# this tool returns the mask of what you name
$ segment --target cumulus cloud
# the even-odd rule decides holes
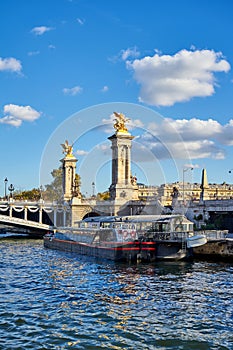
[[[189,120],[185,119],[176,119],[164,118],[159,124],[154,122],[147,125],[147,129],[140,137],[137,141],[140,142],[153,152],[158,159],[167,159],[172,158],[183,159],[188,154],[191,159],[202,159],[206,158],[217,159],[224,159],[226,154],[225,146],[233,146],[233,121],[232,119],[224,125],[213,119],[203,120],[197,118],[193,118]]]
[[[83,88],[79,86],[76,86],[72,88],[65,88],[64,87],[63,92],[65,95],[69,95],[74,96],[82,92],[83,90]]]
[[[133,76],[136,81],[141,87],[139,100],[150,105],[163,106],[171,106],[178,102],[188,101],[194,97],[204,97],[213,95],[215,91],[215,78],[214,73],[219,72],[228,72],[230,69],[230,65],[223,57],[222,53],[211,50],[198,50],[194,51],[182,50],[174,55],[161,55],[157,53],[152,57],[147,56],[141,59],[129,60],[126,61],[127,68],[133,70]],[[125,54],[126,59],[130,58]]]
[[[0,57],[0,71],[8,71],[15,72],[19,73],[22,69],[22,66],[20,61],[16,59],[11,57],[9,58],[4,58],[4,59]]]
[[[13,126],[18,127],[22,124],[23,121],[32,122],[39,118],[42,114],[29,106],[20,106],[12,104],[10,104],[4,106],[4,117],[0,118],[0,123],[4,124],[8,124]]]
[[[40,36],[49,31],[53,30],[55,28],[44,26],[37,26],[39,27],[35,27],[30,31],[34,34],[38,36]]]

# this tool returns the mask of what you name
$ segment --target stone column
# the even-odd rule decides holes
[[[63,200],[65,201],[69,201],[73,198],[74,194],[75,178],[76,170],[76,166],[77,160],[72,153],[72,146],[69,146],[67,140],[64,145],[62,145],[65,150],[65,158],[61,159],[63,171]]]
[[[28,210],[26,206],[25,205],[24,212],[24,220],[27,221],[27,212]]]
[[[111,200],[125,200],[138,199],[138,189],[137,185],[132,183],[131,168],[131,143],[134,137],[127,131],[122,132],[118,131],[108,138],[112,143],[112,183],[110,187],[110,194]]]

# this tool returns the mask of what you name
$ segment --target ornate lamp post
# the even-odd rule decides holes
[[[13,192],[15,188],[14,188],[13,184],[10,184],[9,188],[8,186],[8,190],[10,191],[10,198],[13,198]]]
[[[7,187],[8,181],[7,176],[4,181],[5,185],[5,199],[7,199]]]
[[[92,197],[95,197],[95,184],[96,183],[92,182]]]

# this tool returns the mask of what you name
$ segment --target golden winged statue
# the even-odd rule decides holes
[[[115,123],[114,122],[114,127],[117,132],[128,132],[128,130],[125,125],[126,122],[130,120],[129,118],[126,118],[124,114],[120,113],[114,112],[114,114],[116,118],[114,119]]]
[[[68,140],[67,141],[66,139],[64,144],[61,144],[61,145],[63,149],[63,153],[67,156],[72,156],[73,154],[72,155],[73,149],[73,145],[69,145]]]

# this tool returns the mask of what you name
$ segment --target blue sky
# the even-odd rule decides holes
[[[182,168],[194,167],[192,174],[186,173],[187,180],[200,182],[202,167],[207,169],[209,183],[233,183],[232,176],[228,171],[233,168],[233,76],[232,72],[233,60],[232,40],[233,34],[233,23],[232,16],[233,4],[231,0],[214,1],[132,1],[46,0],[8,0],[0,3],[0,28],[1,32],[0,51],[0,125],[1,145],[0,196],[4,194],[4,181],[5,177],[19,190],[29,189],[51,182],[50,172],[60,164],[62,149],[60,145],[65,139],[74,144],[74,151],[78,158],[77,171],[82,177],[82,192],[91,194],[92,190],[91,183],[96,182],[96,191],[104,191],[111,183],[110,161],[111,157],[110,143],[107,138],[114,132],[111,119],[114,108],[130,117],[129,131],[134,135],[132,172],[136,174],[139,182],[154,185],[182,180]]]

